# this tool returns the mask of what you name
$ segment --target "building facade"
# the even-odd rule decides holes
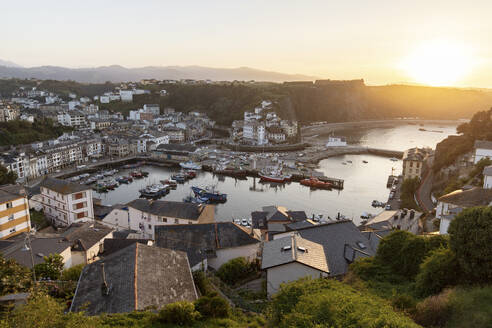
[[[31,224],[30,223],[30,218],[28,202],[24,188],[17,185],[6,185],[4,186],[0,186],[0,239],[6,239],[12,237],[21,233],[30,231]]]

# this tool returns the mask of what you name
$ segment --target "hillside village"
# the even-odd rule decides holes
[[[273,100],[263,99],[225,130],[201,111],[181,112],[150,103],[129,110],[127,114],[98,109],[105,104],[132,104],[134,96],[152,92],[138,86],[161,85],[158,80],[145,80],[138,83],[125,83],[111,91],[91,98],[74,94],[62,95],[35,88],[20,88],[0,104],[0,118],[7,123],[48,121],[54,127],[66,127],[59,137],[5,146],[0,155],[0,216],[1,290],[0,302],[8,314],[1,321],[16,326],[26,326],[27,320],[48,315],[34,310],[41,304],[51,304],[57,326],[76,326],[86,319],[89,326],[115,325],[128,326],[167,325],[253,327],[314,327],[327,313],[327,304],[341,327],[349,325],[343,311],[349,311],[357,327],[366,321],[394,327],[447,327],[448,323],[461,322],[467,311],[480,300],[469,295],[479,292],[490,298],[492,251],[490,247],[492,223],[492,142],[488,131],[492,110],[488,112],[488,122],[480,121],[478,133],[473,119],[457,129],[474,145],[450,160],[440,144],[435,148],[411,148],[391,160],[401,167],[402,174],[387,177],[388,200],[383,202],[374,200],[373,205],[378,214],[361,214],[361,224],[339,213],[336,217],[326,217],[292,204],[266,204],[256,209],[246,201],[240,205],[251,213],[248,219],[217,220],[217,208],[228,196],[213,189],[192,187],[194,197],[181,201],[165,200],[165,196],[185,181],[192,180],[201,170],[238,179],[254,176],[262,182],[284,185],[293,182],[312,190],[344,188],[342,181],[320,175],[308,158],[320,150],[301,143],[301,126],[297,121],[281,117]],[[140,190],[141,197],[122,204],[105,205],[98,196],[150,174],[142,170],[143,165],[181,168],[174,176]],[[337,154],[354,151],[343,137],[330,136],[322,151]],[[478,307],[477,327],[486,327],[491,309]],[[186,80],[161,82],[168,84],[213,83]],[[170,92],[160,88],[158,97],[168,97]],[[251,147],[252,152],[234,150],[238,147]],[[23,314],[32,309],[33,317],[23,319]],[[480,247],[480,254],[466,251]],[[131,174],[117,176],[125,168]]]

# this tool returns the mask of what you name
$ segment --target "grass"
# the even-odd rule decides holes
[[[467,288],[463,287],[456,288],[450,297],[449,302],[451,313],[446,325],[444,326],[447,328],[459,328],[463,327],[486,328],[492,327],[492,285],[482,287],[471,287]]]

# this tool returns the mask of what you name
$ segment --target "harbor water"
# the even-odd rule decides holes
[[[339,213],[354,220],[357,225],[360,221],[360,214],[364,212],[376,214],[383,210],[371,207],[372,200],[387,201],[389,192],[386,186],[387,177],[391,174],[401,174],[402,160],[392,161],[388,158],[369,155],[345,155],[322,160],[319,164],[319,169],[325,176],[345,179],[344,190],[312,190],[295,182],[281,185],[272,183],[260,183],[258,178],[249,177],[246,181],[199,171],[195,179],[180,184],[161,200],[181,201],[191,193],[191,186],[201,186],[214,185],[219,191],[228,195],[227,203],[216,205],[216,221],[228,221],[249,218],[252,211],[256,211],[267,205],[280,205],[292,210],[304,210],[308,216],[321,214],[334,218]],[[347,131],[343,134],[355,143],[370,147],[397,150],[404,150],[411,147],[434,147],[440,141],[449,135],[455,133],[456,126],[424,126],[426,130],[444,131],[440,132],[419,131],[420,126],[404,125],[389,129],[378,128],[365,131]],[[149,176],[126,185],[121,185],[113,191],[96,195],[104,205],[124,204],[140,196],[139,190],[147,185],[167,179],[180,169],[144,166],[140,169],[149,172]],[[116,175],[127,175],[132,170],[122,170]]]

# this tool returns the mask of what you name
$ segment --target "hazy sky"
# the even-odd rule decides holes
[[[441,83],[461,86],[492,87],[492,1],[431,1],[368,0],[364,1],[255,0],[195,1],[108,0],[20,1],[2,0],[0,16],[0,59],[9,60],[24,66],[53,65],[72,67],[89,67],[116,64],[131,67],[154,65],[197,65],[217,67],[235,67],[244,66],[289,73],[300,73],[335,79],[364,78],[369,84],[383,84],[401,82]],[[416,50],[436,42],[450,45],[437,51],[439,56],[450,49],[466,53],[456,59],[457,65],[451,59],[440,71],[448,71],[459,65],[461,69],[458,75],[443,82],[431,77],[422,77],[422,72],[435,65],[427,62],[426,48],[415,55]],[[409,69],[408,59],[417,56]]]

